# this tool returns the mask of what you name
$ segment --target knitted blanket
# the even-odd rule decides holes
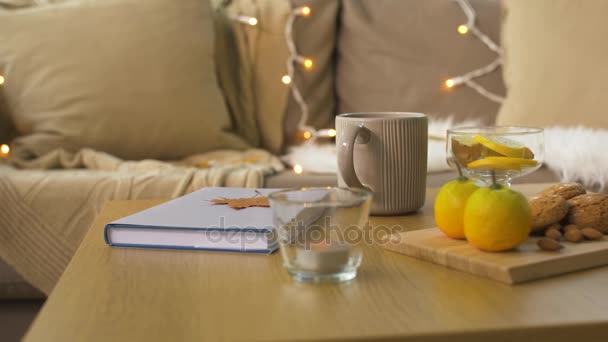
[[[283,166],[277,158],[262,150],[250,150],[245,152],[229,151],[217,151],[195,156],[179,162],[171,163],[151,160],[139,161],[124,161],[105,153],[84,149],[77,153],[70,153],[60,150],[36,160],[15,162],[15,167],[0,163],[0,258],[15,269],[24,279],[47,295],[51,292],[98,212],[108,200],[174,198],[204,187],[212,186],[261,187],[266,176],[282,170]]]

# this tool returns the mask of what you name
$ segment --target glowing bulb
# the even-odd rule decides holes
[[[314,64],[312,59],[305,59],[303,63],[303,64],[306,69],[310,69],[312,68]]]
[[[293,170],[296,174],[300,174],[303,173],[303,168],[300,164],[296,164],[295,166],[294,164]]]
[[[445,81],[445,86],[449,88],[452,88],[455,84],[454,80],[453,79],[449,79]]]
[[[335,137],[337,133],[335,129],[329,129],[327,133],[329,137]]]
[[[0,152],[5,155],[7,155],[10,151],[10,149],[9,145],[5,144],[1,144],[3,145],[0,145]]]
[[[457,29],[458,33],[462,34],[463,35],[467,33],[468,33],[469,28],[467,27],[469,26],[463,25],[459,25]]]
[[[305,6],[301,8],[300,13],[301,15],[305,16],[309,16],[311,13],[311,8],[307,6]]]
[[[312,137],[312,133],[310,131],[306,131],[303,133],[303,137],[306,139],[310,139]]]
[[[5,77],[2,75],[0,75],[0,86],[2,86],[5,82]]]
[[[287,85],[291,83],[291,77],[288,75],[284,75],[283,77],[282,75],[281,82],[286,85]]]
[[[256,18],[252,17],[248,19],[247,22],[249,25],[253,26],[257,25],[258,21]]]

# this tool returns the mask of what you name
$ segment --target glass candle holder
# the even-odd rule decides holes
[[[347,281],[355,278],[362,259],[363,228],[368,219],[372,193],[361,189],[333,188],[303,188],[305,189],[279,191],[270,195],[269,199],[284,266],[297,281],[308,282],[337,281]]]

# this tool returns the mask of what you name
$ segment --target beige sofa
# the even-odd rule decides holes
[[[454,40],[459,38],[454,29],[464,19],[461,9],[448,1],[390,3],[395,9],[376,6],[374,1],[294,0],[293,2],[261,1],[253,7],[248,1],[212,1],[216,44],[184,51],[204,59],[206,51],[214,50],[217,81],[227,104],[229,119],[217,116],[208,120],[232,123],[206,135],[218,134],[201,148],[224,140],[224,148],[260,147],[279,155],[286,147],[298,129],[296,123],[302,115],[289,88],[277,81],[285,73],[285,61],[289,53],[284,39],[284,27],[293,8],[311,6],[313,15],[305,18],[296,17],[294,41],[300,52],[314,58],[316,67],[309,71],[298,68],[293,74],[310,108],[308,124],[318,129],[333,126],[333,117],[338,112],[395,109],[428,113],[432,118],[449,115],[493,123],[499,105],[480,96],[467,87],[448,93],[438,87],[447,73],[461,73],[493,58],[493,53],[473,39]],[[93,66],[80,61],[75,64],[62,64],[65,48],[95,61],[95,67],[105,67],[105,59],[115,64],[131,58],[130,44],[144,41],[146,51],[157,54],[168,48],[179,49],[178,43],[189,36],[174,30],[150,35],[144,32],[133,43],[117,39],[112,50],[87,54],[77,44],[88,45],[88,34],[103,40],[108,35],[103,30],[96,30],[95,22],[108,24],[108,15],[112,14],[112,24],[129,33],[130,27],[123,23],[138,9],[127,6],[133,1],[114,0],[98,6],[99,2],[57,1],[46,7],[33,6],[5,11],[4,28],[21,28],[21,38],[31,41],[44,32],[65,33],[65,30],[79,31],[48,46],[44,56],[56,64],[43,65],[39,74],[11,72],[2,101],[3,138],[13,137],[15,159],[11,164],[0,167],[20,202],[38,221],[70,229],[69,249],[60,251],[65,264],[97,212],[107,200],[174,197],[206,185],[265,186],[266,188],[336,185],[336,174],[296,174],[277,165],[277,158],[257,149],[236,157],[237,160],[251,159],[252,154],[257,161],[254,171],[248,165],[236,172],[232,166],[218,170],[212,167],[203,170],[165,170],[169,166],[111,160],[114,157],[78,150],[77,146],[99,149],[124,159],[150,158],[180,158],[191,153],[192,146],[157,129],[153,140],[143,137],[120,145],[120,140],[91,139],[90,136],[111,135],[115,126],[94,121],[99,115],[116,115],[106,112],[83,117],[101,108],[128,108],[132,116],[154,113],[155,107],[166,105],[166,101],[174,100],[175,111],[195,115],[190,109],[199,106],[207,112],[215,99],[208,97],[205,103],[189,101],[183,94],[174,97],[166,92],[182,88],[150,87],[148,83],[155,80],[137,70],[139,63],[117,66],[125,79],[147,84],[132,84],[144,100],[124,98],[124,93],[111,93],[102,98],[106,107],[100,106],[96,97],[108,88],[103,81],[84,86],[85,91],[69,87],[59,76],[53,82],[39,82],[33,91],[10,83],[15,77],[24,84],[57,72],[56,65],[86,73]],[[35,289],[0,259],[0,296],[14,298],[40,297],[41,293],[47,293],[64,265],[57,266],[53,279],[44,279],[49,286]],[[184,21],[191,20],[189,32],[207,32],[197,21],[200,17],[189,14],[185,18],[179,6],[168,6],[162,0],[155,0],[138,21],[138,29],[155,26],[169,15],[181,15]],[[496,0],[472,2],[478,12],[479,24],[493,39],[498,40],[501,4]],[[8,41],[0,52],[17,56],[27,64],[31,50],[22,48],[24,39]],[[45,107],[49,96],[77,92],[84,100],[66,97],[65,103],[76,102],[63,113],[64,107]],[[484,84],[498,92],[505,92],[499,71],[487,76]],[[449,172],[429,174],[428,186],[438,186],[454,175]],[[82,133],[73,139],[73,117],[80,117]],[[239,18],[257,17],[260,28],[243,24]],[[163,66],[166,59],[147,57],[149,66]],[[181,64],[193,63],[175,51],[170,57]],[[533,177],[548,181],[556,178],[549,173],[537,173]],[[191,134],[191,124],[181,125],[179,136]],[[189,77],[176,75],[180,83],[197,86]],[[155,90],[163,89],[165,102],[156,102]],[[462,54],[458,59],[445,59],[445,51]],[[192,64],[191,68],[203,72],[212,65]],[[72,138],[62,140],[47,133],[50,130]],[[400,22],[411,22],[411,31],[403,32]],[[54,20],[70,21],[57,30]],[[41,115],[51,109],[59,119]],[[102,70],[86,76],[101,79]],[[114,117],[129,126],[123,115]],[[191,1],[180,6],[200,6]],[[53,146],[64,148],[66,152],[53,150]],[[170,122],[158,121],[161,128]],[[148,172],[156,167],[165,171]],[[403,77],[391,77],[391,74],[403,74]],[[35,274],[24,274],[34,280]]]
[[[315,56],[315,70],[309,73],[299,70],[294,74],[311,109],[310,124],[318,129],[331,127],[334,115],[340,112],[393,110],[425,112],[434,117],[454,116],[458,119],[475,119],[488,124],[493,123],[499,106],[467,88],[447,93],[438,86],[447,75],[466,72],[493,58],[493,54],[473,39],[458,41],[453,29],[465,19],[459,7],[448,1],[393,2],[392,6],[400,6],[400,12],[374,5],[381,0],[353,1],[326,0],[260,1],[256,6],[247,1],[212,1],[216,40],[230,43],[215,45],[216,52],[222,59],[216,62],[218,78],[232,124],[228,129],[250,146],[280,155],[296,134],[300,111],[289,89],[278,81],[285,71],[285,61],[288,55],[284,39],[284,26],[292,7],[311,6],[314,14],[308,22],[299,18],[295,27],[298,32],[296,43],[303,53]],[[178,169],[149,173],[150,164],[112,164],[113,170],[101,168],[98,155],[93,162],[75,148],[50,158],[45,146],[43,154],[29,148],[26,159],[9,164],[0,160],[0,177],[10,178],[24,206],[31,208],[46,208],[44,212],[34,212],[41,220],[76,227],[71,239],[78,240],[83,236],[96,213],[107,200],[118,199],[170,198],[209,184],[260,186],[274,188],[337,185],[336,174],[298,174],[276,165],[277,159],[269,153],[256,155],[261,166],[252,171],[246,164],[238,174],[223,169],[211,182],[207,179],[214,171],[213,167],[198,168]],[[39,299],[49,293],[53,286],[38,288],[24,279],[14,268],[0,260],[0,298]],[[500,3],[496,0],[474,0],[481,26],[493,39],[498,40],[500,24]],[[1,138],[20,137],[24,122],[14,122],[0,111]],[[558,178],[545,168],[518,182],[551,182]],[[427,186],[437,186],[454,177],[454,173],[447,171],[428,174]],[[501,72],[497,71],[488,76],[483,84],[504,95]],[[127,153],[119,147],[111,146],[106,151],[129,160],[139,152],[131,150]],[[260,22],[259,31],[238,21],[243,18],[256,17]],[[61,254],[68,261],[77,244]],[[8,108],[6,95],[2,94],[0,110]],[[402,30],[402,21],[411,23],[410,30]],[[446,51],[461,57],[446,60]],[[249,158],[239,155],[236,159],[241,161]],[[135,107],[138,99],[129,99]]]

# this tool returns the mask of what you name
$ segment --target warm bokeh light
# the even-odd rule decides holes
[[[2,86],[5,82],[5,77],[2,75],[0,75],[0,86]]]
[[[453,79],[449,79],[445,81],[445,86],[449,88],[452,88],[455,84],[454,80]]]
[[[457,29],[458,33],[463,34],[464,36],[464,34],[468,33],[469,29],[467,25],[459,25]]]
[[[306,69],[310,69],[312,68],[314,64],[312,59],[305,59],[303,63],[303,64]]]
[[[329,129],[328,132],[328,136],[331,137],[335,137],[337,133],[335,129]]]
[[[1,144],[3,145],[0,145],[0,153],[5,154],[3,155],[7,155],[10,151],[10,149],[9,145],[5,144]]]
[[[300,12],[301,14],[301,15],[305,16],[309,16],[311,13],[311,8],[307,6],[303,6],[305,7],[302,7]]]
[[[300,174],[303,173],[303,168],[300,164],[296,164],[295,166],[294,164],[293,170],[296,174]]]
[[[283,77],[282,75],[281,81],[282,83],[287,85],[291,83],[291,77],[288,75],[284,75]]]
[[[303,137],[306,139],[310,139],[312,137],[312,133],[310,131],[306,131],[303,133]]]
[[[253,26],[257,25],[258,21],[256,18],[252,17],[250,18],[249,18],[247,22],[248,22],[249,25]]]

